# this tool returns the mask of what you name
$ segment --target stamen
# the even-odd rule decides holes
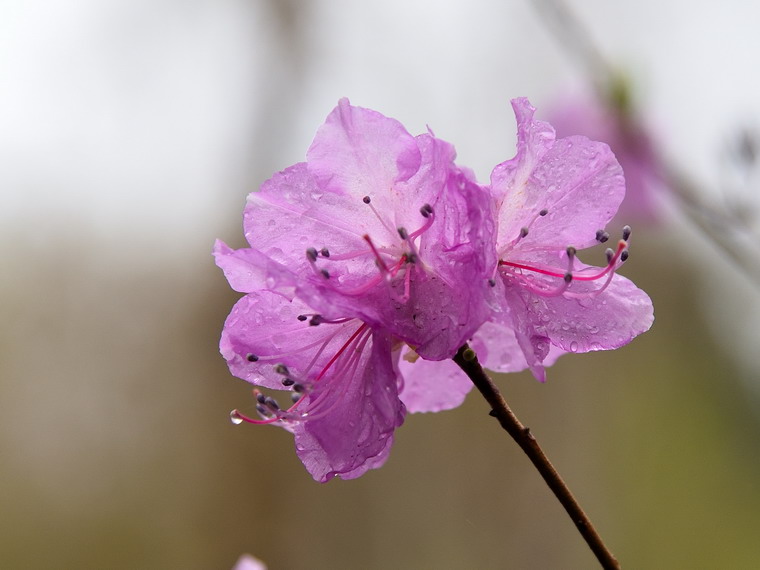
[[[374,244],[368,234],[364,234],[363,238],[369,245],[372,251],[375,256],[376,260],[378,266],[384,274],[387,274],[389,270],[380,255]]]
[[[321,274],[325,279],[329,279],[330,278],[330,274],[329,273],[326,269],[323,268],[319,270]]]
[[[631,226],[627,225],[623,227],[622,235],[622,239],[627,242],[630,237],[632,231]]]
[[[316,326],[320,325],[323,321],[321,315],[316,314],[310,319],[309,324],[311,326]]]
[[[620,258],[621,262],[626,262],[629,257],[629,250],[625,249],[620,255]]]
[[[427,203],[426,203],[420,208],[420,212],[423,217],[427,218],[431,215],[433,214],[433,208]]]
[[[275,373],[286,376],[290,375],[289,371],[286,365],[282,364],[277,364],[273,369]]]
[[[305,315],[302,314],[297,316],[297,320],[302,321],[302,322],[307,320],[308,317]]]
[[[293,379],[289,378],[284,378],[282,381],[283,386],[289,387],[294,385],[295,383],[295,381]]]
[[[601,229],[596,231],[596,240],[601,243],[604,243],[608,241],[609,237],[609,233]]]
[[[250,362],[257,362],[259,358],[255,355],[251,353],[248,353],[246,356],[246,360]]]
[[[389,235],[395,235],[391,227],[383,218],[380,214],[375,208],[372,204],[369,196],[364,196],[362,201],[369,206],[373,213],[380,222],[385,229],[389,232]]]
[[[320,254],[325,258],[329,258],[330,257],[330,253],[328,249],[329,248],[324,247],[320,250]]]
[[[311,247],[306,250],[306,255],[307,259],[311,262],[316,262],[317,258],[317,251],[315,248]]]
[[[548,213],[548,209],[544,209],[546,208],[543,209],[539,211],[539,216],[546,216]]]
[[[529,229],[528,227],[522,227],[520,231],[520,238],[524,238],[525,237],[528,235]]]

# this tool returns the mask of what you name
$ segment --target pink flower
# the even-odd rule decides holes
[[[653,321],[653,308],[648,296],[616,271],[628,257],[629,227],[623,229],[623,238],[607,251],[607,264],[603,267],[589,267],[578,260],[577,251],[608,240],[610,235],[603,229],[614,215],[624,196],[625,186],[622,169],[607,145],[576,136],[555,140],[555,131],[549,124],[532,118],[535,110],[524,97],[512,101],[518,124],[518,149],[514,158],[496,166],[491,175],[491,188],[496,205],[497,229],[498,279],[496,283],[502,301],[486,336],[501,353],[497,359],[494,351],[485,365],[499,371],[514,371],[528,366],[539,381],[545,381],[544,365],[549,364],[564,352],[581,352],[617,348],[649,329]]]
[[[249,197],[244,216],[244,232],[251,247],[235,250],[218,241],[215,248],[216,259],[234,289],[247,294],[231,310],[219,346],[233,374],[261,387],[292,390],[295,403],[284,409],[272,398],[256,391],[258,420],[233,411],[233,422],[272,423],[294,432],[297,453],[314,478],[324,482],[335,475],[350,479],[385,463],[396,427],[402,424],[407,405],[413,411],[440,410],[458,405],[469,387],[466,379],[459,379],[459,389],[449,393],[436,387],[439,378],[413,375],[405,381],[401,370],[416,359],[448,360],[490,315],[488,279],[496,263],[493,241],[494,224],[490,194],[455,164],[453,147],[429,133],[413,137],[398,122],[373,111],[353,107],[344,98],[326,120],[307,153],[307,160],[280,172]]]
[[[267,570],[266,565],[258,559],[248,554],[243,554],[237,561],[235,565],[232,570]]]

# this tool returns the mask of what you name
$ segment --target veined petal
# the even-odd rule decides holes
[[[462,404],[466,396],[474,385],[458,366],[451,359],[436,361],[424,360],[414,351],[406,345],[400,350],[400,358],[397,365],[400,373],[402,386],[399,396],[409,412],[435,412],[455,408]]]
[[[626,278],[616,274],[603,291],[596,293],[601,285],[593,282],[574,281],[563,295],[542,296],[525,287],[506,287],[506,301],[514,321],[516,337],[531,369],[539,380],[543,378],[542,366],[549,352],[549,343],[567,352],[583,352],[619,348],[650,328],[654,320],[652,303],[647,295]]]
[[[380,208],[387,211],[389,204],[388,190],[396,182],[408,179],[420,167],[420,153],[414,139],[398,121],[371,110],[353,106],[344,98],[327,118],[325,123],[320,127],[306,156],[309,168],[321,188],[360,199],[368,195],[377,200]]]
[[[596,231],[605,227],[617,210],[625,194],[625,183],[622,170],[614,155],[606,144],[592,141],[578,135],[554,141],[554,130],[546,123],[533,119],[534,109],[525,98],[513,101],[518,123],[518,152],[516,157],[497,166],[491,175],[492,189],[497,200],[499,227],[497,241],[500,255],[518,237],[524,227],[528,232],[514,248],[522,251],[550,247],[562,248],[572,245],[578,248],[590,246],[595,242]]]
[[[297,273],[310,270],[305,253],[312,246],[318,250],[328,246],[333,252],[340,254],[368,250],[362,235],[384,235],[388,231],[362,200],[356,197],[325,190],[319,186],[307,167],[306,163],[298,163],[278,173],[263,184],[260,191],[249,194],[244,214],[244,229],[246,237],[251,246],[284,264]]]
[[[288,298],[292,298],[295,290],[296,279],[294,274],[286,268],[255,249],[245,248],[233,250],[220,240],[216,240],[213,252],[216,263],[223,271],[233,290],[246,293],[261,289],[275,290]]]
[[[403,423],[405,410],[397,394],[397,376],[392,364],[390,337],[381,333],[375,332],[365,338],[356,348],[359,352],[347,355],[347,360],[340,369],[340,379],[325,376],[304,399],[303,404],[310,412],[294,429],[297,453],[307,469],[317,481],[325,482],[336,476],[344,478],[355,478],[372,468],[379,467],[386,459],[390,449],[394,430]]]
[[[307,378],[314,372],[323,369],[330,359],[355,331],[357,320],[333,325],[311,326],[309,320],[299,320],[299,316],[313,315],[311,309],[298,298],[289,300],[271,291],[262,290],[252,292],[239,300],[233,308],[225,323],[220,342],[220,351],[226,360],[232,374],[256,385],[283,390],[283,374],[274,369],[279,365],[285,365],[293,377]]]

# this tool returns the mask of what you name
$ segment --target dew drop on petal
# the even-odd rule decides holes
[[[578,350],[578,344],[576,341],[572,341],[574,342],[571,342],[570,347],[569,346],[571,352],[576,353]]]

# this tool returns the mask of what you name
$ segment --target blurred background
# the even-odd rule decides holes
[[[354,481],[313,482],[295,455],[291,436],[281,429],[230,424],[228,412],[251,405],[249,385],[230,376],[216,347],[222,324],[236,298],[209,254],[215,237],[241,247],[244,197],[274,172],[302,160],[317,128],[341,96],[400,120],[415,135],[430,125],[485,182],[493,166],[514,154],[515,126],[508,99],[527,95],[545,120],[569,101],[592,97],[609,86],[584,59],[578,37],[590,40],[626,82],[625,97],[611,97],[616,110],[634,105],[662,157],[687,177],[696,198],[742,216],[705,215],[725,227],[723,250],[691,222],[674,190],[660,191],[654,215],[630,215],[634,233],[631,259],[622,271],[653,297],[656,318],[653,329],[619,351],[565,357],[549,370],[549,382],[540,386],[525,372],[497,380],[515,412],[531,428],[617,557],[628,568],[747,568],[760,566],[760,324],[760,295],[751,229],[758,206],[755,131],[760,124],[759,7],[749,2],[567,0],[566,9],[586,28],[572,40],[572,20],[552,20],[551,3],[522,1],[178,0],[6,0],[0,4],[0,563],[3,568],[227,569],[246,551],[277,569],[594,568],[595,559],[525,456],[488,415],[486,403],[474,393],[457,411],[408,416],[387,465]]]

